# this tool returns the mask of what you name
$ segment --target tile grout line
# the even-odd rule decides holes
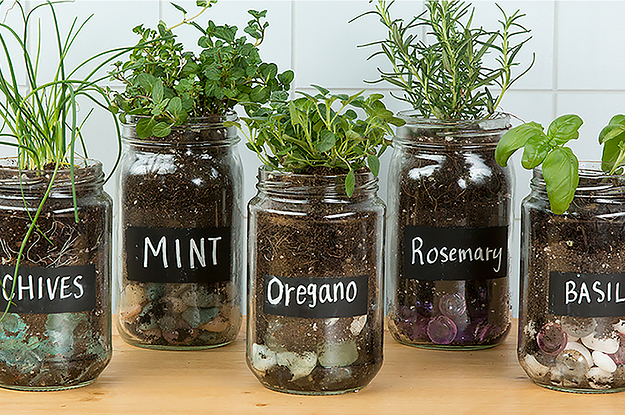
[[[553,37],[553,50],[552,57],[553,61],[552,68],[552,119],[555,119],[557,115],[558,93],[558,78],[557,76],[558,70],[558,20],[559,10],[558,1],[556,0],[554,3],[554,14]]]
[[[290,42],[291,56],[290,63],[291,69],[297,76],[296,65],[296,59],[295,36],[296,38],[295,29],[296,3],[296,0],[291,0],[291,10],[290,33]],[[295,94],[295,85],[296,83],[294,79],[291,85],[290,98],[293,99]]]

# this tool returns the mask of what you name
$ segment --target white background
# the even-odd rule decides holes
[[[535,121],[547,126],[554,117],[568,113],[577,113],[585,120],[580,139],[571,145],[582,160],[600,159],[597,134],[614,114],[625,113],[625,41],[625,2],[611,1],[500,1],[500,5],[510,14],[520,8],[526,15],[522,23],[532,29],[532,38],[520,56],[521,63],[528,64],[535,52],[536,63],[533,69],[513,87],[502,102],[501,110],[508,112],[525,121]],[[388,86],[384,84],[367,85],[364,80],[376,80],[376,68],[385,64],[383,58],[366,61],[375,48],[360,48],[356,46],[385,37],[384,29],[373,15],[348,24],[348,20],[373,7],[367,0],[339,1],[256,1],[221,0],[197,20],[203,26],[209,18],[219,24],[228,23],[244,27],[249,18],[247,9],[268,10],[269,27],[266,42],[260,46],[263,60],[277,62],[281,71],[289,68],[295,70],[294,90],[310,91],[310,84],[319,84],[338,92],[355,92],[363,88],[386,94],[386,106],[396,111],[408,108],[406,104],[390,97]],[[151,0],[139,1],[105,1],[77,0],[72,4],[61,4],[56,8],[65,31],[75,16],[82,20],[94,14],[68,58],[74,64],[94,53],[109,48],[134,45],[137,39],[131,28],[141,23],[154,28],[160,18],[170,26],[179,22],[181,14],[168,3]],[[112,168],[117,150],[113,123],[107,114],[102,111],[93,114],[84,130],[90,151],[89,156],[102,160],[107,171]],[[515,314],[517,307],[519,269],[519,204],[528,191],[529,173],[517,166],[515,192],[515,222],[511,280]],[[256,157],[241,144],[240,149],[245,171],[245,202],[253,196],[258,163]],[[490,30],[496,28],[500,14],[493,2],[477,1],[475,22]],[[47,12],[43,15],[42,62],[53,59],[56,52]],[[393,6],[393,16],[409,19],[423,10],[423,1],[400,1]],[[178,31],[179,38],[188,49],[196,49],[196,30],[186,26]],[[385,199],[389,152],[382,161],[380,196]],[[197,9],[192,1],[178,1],[191,13]],[[16,26],[18,16],[12,11],[4,21]],[[113,179],[107,185],[107,190],[115,199],[117,192]],[[12,1],[6,0],[0,7],[1,20]],[[13,149],[0,146],[0,155],[13,155]],[[0,68],[6,69],[6,58],[0,55]],[[27,1],[26,6],[31,8],[34,2]],[[30,41],[31,51],[37,43]],[[85,114],[89,108],[80,108]],[[513,162],[518,166],[519,156]],[[120,86],[109,82],[112,87]]]

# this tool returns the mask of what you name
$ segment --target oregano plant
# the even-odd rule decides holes
[[[393,134],[391,126],[402,126],[404,122],[387,109],[382,101],[383,95],[377,93],[364,98],[362,91],[350,96],[343,94],[332,94],[328,89],[313,85],[319,91],[315,95],[299,92],[302,96],[294,100],[272,101],[270,105],[260,108],[255,117],[242,117],[242,122],[230,122],[226,125],[236,125],[247,138],[247,147],[255,152],[268,169],[311,174],[321,172],[325,174],[346,174],[345,185],[347,195],[351,197],[355,183],[355,172],[368,167],[374,175],[378,176],[380,164],[379,158],[391,143],[384,136]],[[364,113],[364,117],[358,115],[357,111]],[[241,125],[247,126],[249,134]]]
[[[263,42],[268,24],[265,11],[248,10],[252,18],[244,29],[245,36],[238,36],[238,27],[227,25],[217,25],[210,19],[205,27],[197,23],[196,18],[218,1],[196,1],[202,9],[195,16],[188,18],[186,9],[178,5],[172,5],[183,14],[183,21],[169,28],[161,20],[155,29],[137,26],[133,30],[141,39],[127,60],[116,62],[114,70],[110,72],[111,77],[122,82],[126,88],[121,94],[111,90],[115,105],[114,109],[119,112],[121,121],[128,122],[128,116],[140,116],[135,129],[139,138],[164,137],[170,134],[172,127],[185,124],[192,118],[226,114],[239,104],[250,114],[271,98],[272,94],[289,90],[293,75],[290,70],[280,74],[276,65],[262,61],[258,47]],[[198,31],[198,44],[203,50],[197,55],[185,49],[183,44],[177,41],[173,30],[183,24],[195,27]]]
[[[502,14],[499,30],[488,30],[473,25],[474,9],[470,5],[458,0],[447,1],[427,0],[424,11],[407,22],[400,18],[393,17],[390,10],[395,1],[377,0],[375,9],[357,16],[354,20],[370,14],[376,16],[387,31],[387,38],[361,46],[376,46],[380,49],[371,55],[369,59],[379,55],[385,56],[390,64],[390,70],[378,69],[381,77],[371,83],[386,82],[402,90],[402,95],[392,95],[408,103],[423,116],[452,121],[487,118],[496,112],[504,95],[512,85],[533,66],[534,61],[518,75],[513,75],[513,69],[520,64],[516,59],[523,46],[529,41],[529,31],[519,23],[524,15],[518,10],[509,16],[497,5]],[[489,54],[494,54],[495,66],[486,65],[484,58]],[[422,36],[422,28],[426,36]]]

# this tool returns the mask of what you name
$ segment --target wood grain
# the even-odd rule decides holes
[[[385,362],[383,368],[370,385],[357,393],[325,397],[308,397],[273,392],[261,386],[245,365],[244,332],[232,345],[212,350],[193,352],[170,352],[146,350],[127,345],[115,334],[113,360],[98,380],[90,386],[70,391],[37,393],[0,390],[0,414],[117,414],[291,414],[370,414],[383,415],[406,414],[424,415],[431,414],[583,414],[596,415],[625,413],[625,393],[590,395],[573,394],[547,390],[531,383],[516,361],[516,329],[502,346],[484,351],[464,352],[429,351],[407,347],[394,342],[387,333],[385,347]]]

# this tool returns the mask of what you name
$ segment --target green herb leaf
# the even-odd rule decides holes
[[[495,157],[498,164],[504,168],[507,164],[508,160],[513,153],[522,147],[533,137],[542,138],[546,136],[541,125],[534,122],[523,124],[511,129],[504,134],[500,140],[496,148]]]
[[[378,157],[377,156],[373,154],[369,154],[368,156],[367,154],[367,163],[373,175],[377,177],[379,173],[380,167],[380,161]]]
[[[549,152],[553,148],[550,142],[552,140],[541,131],[541,134],[534,135],[528,139],[524,146],[524,150],[522,158],[522,166],[527,169],[532,169],[541,164]]]
[[[563,144],[573,139],[577,139],[579,136],[579,129],[583,123],[583,121],[579,116],[572,114],[564,115],[557,118],[550,124],[546,134],[558,144]]]
[[[155,123],[152,118],[141,118],[137,123],[135,129],[138,137],[142,139],[149,137],[153,135],[152,130]]]
[[[566,147],[558,147],[548,154],[543,163],[542,170],[552,211],[556,214],[562,214],[567,210],[573,198],[579,182],[579,176],[578,172],[579,164],[577,157],[573,154],[572,150]]]
[[[185,9],[179,5],[172,2],[169,3],[175,8],[180,11],[184,14],[186,14],[187,13]]]
[[[350,197],[352,196],[354,191],[355,185],[355,176],[354,171],[350,169],[346,177],[345,182],[345,188],[347,196]]]
[[[154,136],[159,137],[164,137],[170,134],[171,132],[171,126],[164,122],[159,122],[154,126],[152,131]]]
[[[156,104],[160,104],[163,99],[164,91],[163,84],[161,80],[161,79],[156,78],[156,79],[152,86],[152,98]]]
[[[326,152],[334,148],[336,141],[336,135],[332,132],[328,130],[321,130],[319,134],[320,139],[315,146],[315,149],[320,152]]]

